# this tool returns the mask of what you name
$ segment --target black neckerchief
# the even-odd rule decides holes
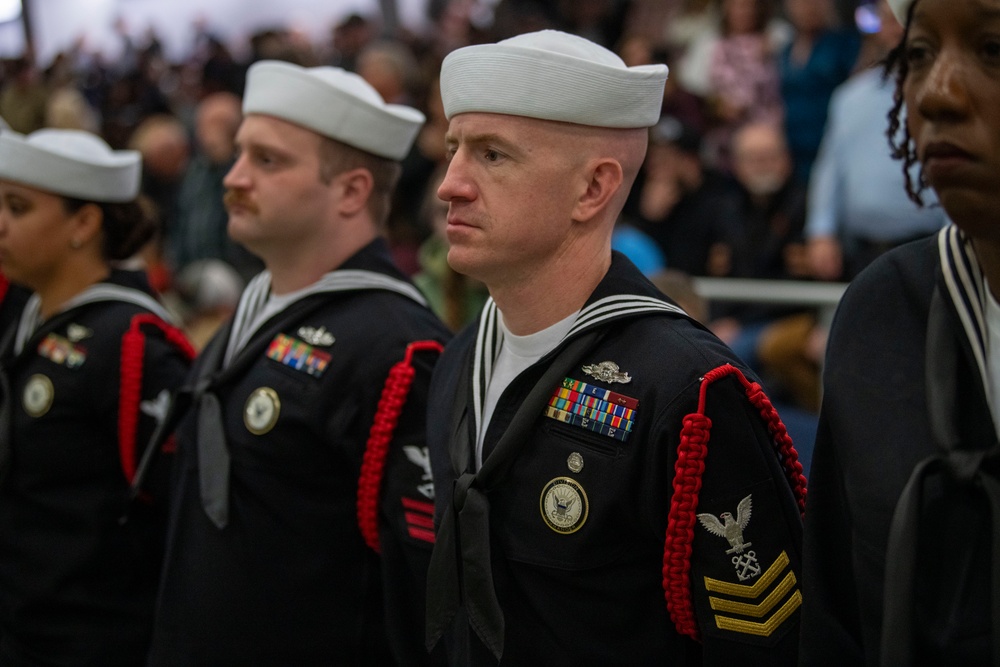
[[[686,316],[683,310],[667,300],[621,255],[614,253],[611,268],[584,306],[570,330],[556,348],[533,365],[531,369],[546,368],[526,396],[494,448],[477,473],[470,469],[471,453],[493,364],[502,344],[495,303],[488,301],[481,316],[476,343],[464,365],[451,424],[453,436],[448,448],[456,478],[451,505],[443,514],[436,538],[428,575],[427,608],[427,644],[429,651],[450,626],[459,608],[464,606],[471,626],[484,644],[499,661],[502,656],[504,640],[504,617],[495,593],[490,552],[489,492],[501,483],[523,447],[530,439],[529,435],[554,387],[572,370],[586,350],[593,348],[605,333],[609,323],[640,317],[665,314]],[[466,416],[466,429],[461,426],[462,414]]]
[[[992,664],[1000,665],[1000,509],[1000,481],[995,475],[1000,462],[1000,446],[989,408],[990,394],[987,371],[987,339],[984,281],[970,243],[954,226],[940,231],[939,244],[942,271],[931,298],[928,316],[925,358],[925,377],[928,416],[938,452],[920,461],[913,470],[896,505],[892,518],[886,554],[881,653],[881,664],[888,666],[914,664],[917,634],[915,615],[920,533],[934,527],[922,524],[926,485],[932,478],[943,479],[952,487],[976,495],[989,510],[992,557],[989,580],[991,604]],[[986,415],[962,415],[969,405],[960,405],[959,367],[978,369],[972,375],[982,383],[970,382],[976,405],[985,407]]]
[[[227,356],[234,326],[253,326],[256,312],[260,312],[266,302],[270,284],[269,274],[264,274],[253,281],[244,294],[234,320],[216,337],[222,339],[211,351],[212,357],[202,364],[186,401],[197,406],[197,432],[198,466],[202,505],[209,519],[222,530],[228,523],[230,460],[218,394],[218,389],[239,376],[263,354],[273,338],[294,322],[300,321],[329,303],[329,294],[377,290],[391,291],[423,305],[427,304],[419,291],[398,274],[385,252],[384,242],[377,240],[362,249],[336,270],[329,272],[306,290],[302,290],[298,298],[253,331],[245,345]]]

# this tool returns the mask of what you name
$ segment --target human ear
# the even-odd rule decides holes
[[[103,212],[100,206],[94,203],[87,203],[77,210],[70,218],[70,223],[72,227],[70,238],[70,245],[74,248],[80,248],[86,245],[92,240],[99,235],[102,230],[103,220]]]
[[[367,169],[357,168],[339,174],[335,179],[335,183],[337,200],[336,204],[339,212],[346,217],[355,215],[367,207],[374,185],[372,174]]]
[[[586,186],[578,198],[575,205],[573,219],[579,221],[584,221],[592,219],[598,216],[607,208],[609,203],[619,191],[623,183],[624,177],[622,166],[617,160],[610,158],[599,158],[591,161],[587,164],[585,173],[587,177]]]

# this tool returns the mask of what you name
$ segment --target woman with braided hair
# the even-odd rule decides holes
[[[0,337],[0,665],[141,665],[148,650],[165,527],[155,481],[165,476],[167,457],[160,457],[141,483],[143,448],[166,409],[170,393],[186,375],[193,352],[140,273],[117,268],[116,262],[132,256],[152,234],[152,224],[137,201],[141,167],[138,152],[114,150],[93,134],[72,130],[41,130],[26,136],[11,132],[0,133],[0,267],[10,280],[33,291],[19,317]]]
[[[890,112],[889,138],[905,172],[907,192],[919,204],[927,187],[933,189],[951,223],[935,236],[899,247],[879,259],[857,277],[844,297],[832,327],[826,362],[824,398],[812,467],[806,525],[801,657],[803,665],[1000,665],[1000,485],[997,477],[1000,458],[1000,232],[1000,114],[1000,0],[889,0],[906,32],[888,61],[896,80],[895,108]]]

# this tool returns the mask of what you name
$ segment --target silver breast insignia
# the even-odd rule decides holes
[[[328,347],[334,344],[336,338],[322,326],[318,328],[312,327],[302,327],[297,330],[297,335],[308,344],[315,346]]]
[[[67,339],[72,342],[79,342],[93,335],[93,331],[85,326],[73,323],[67,326]]]
[[[632,379],[628,373],[620,371],[619,366],[615,363],[611,361],[604,361],[597,364],[586,365],[581,368],[584,373],[604,382],[611,383],[629,383]]]

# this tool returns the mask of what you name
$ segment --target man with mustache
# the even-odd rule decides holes
[[[410,282],[397,270],[380,235],[400,166],[424,118],[413,108],[386,104],[362,78],[335,67],[303,68],[283,62],[261,61],[249,68],[235,163],[225,178],[229,235],[263,260],[266,269],[247,285],[234,317],[205,348],[188,386],[173,403],[178,452],[166,561],[150,661],[152,665],[423,664],[429,660],[421,640],[425,567],[434,538],[431,523],[433,492],[424,440],[426,387],[447,332]]]

